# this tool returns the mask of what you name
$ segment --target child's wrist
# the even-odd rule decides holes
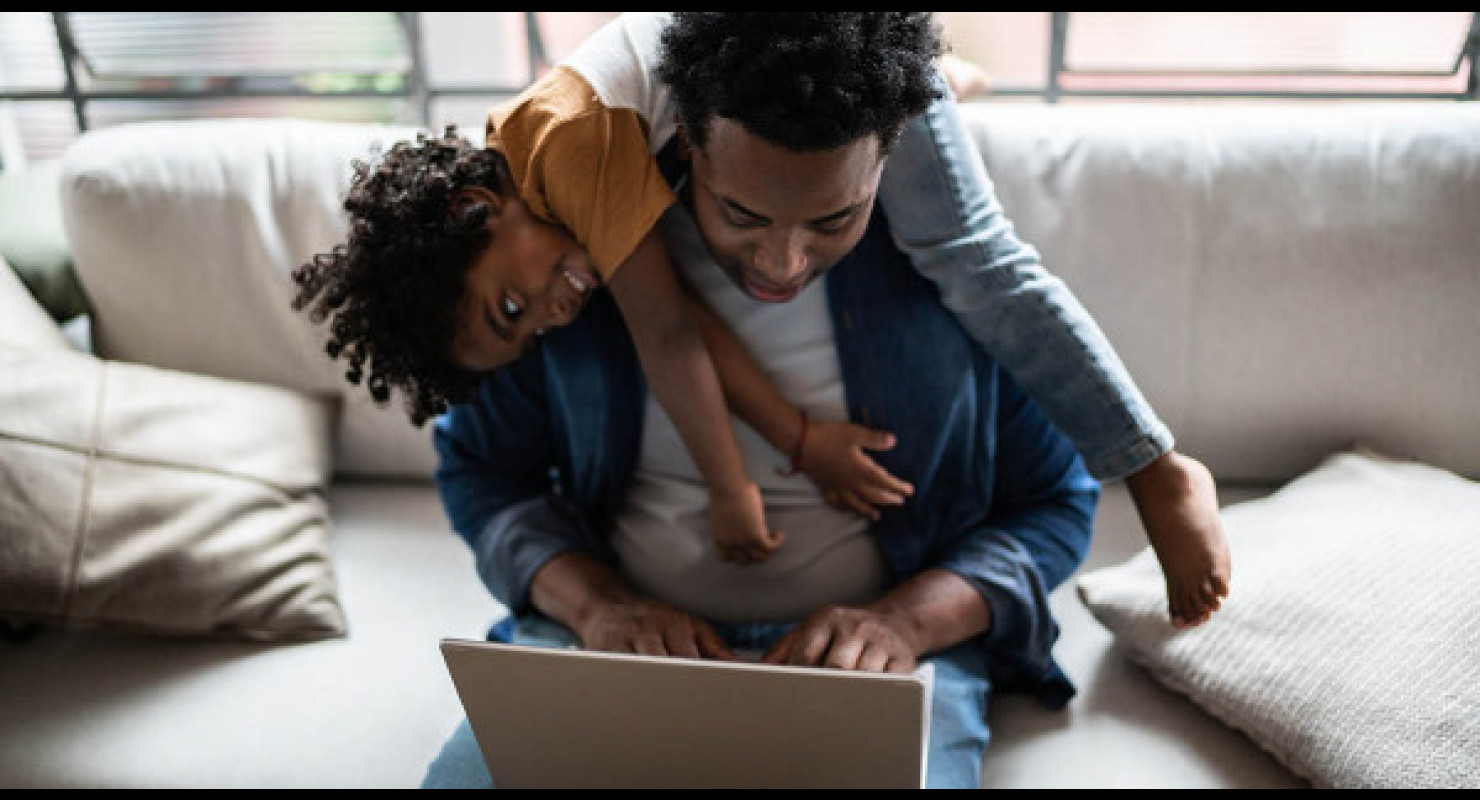
[[[805,409],[799,409],[800,417],[800,427],[789,454],[789,467],[785,469],[777,469],[778,474],[785,476],[794,476],[803,470],[802,463],[805,452],[805,448],[810,425],[809,417]]]
[[[712,485],[709,490],[712,500],[726,500],[743,499],[758,489],[755,483],[747,478],[733,482]]]

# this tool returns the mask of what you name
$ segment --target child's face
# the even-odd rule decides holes
[[[476,188],[463,191],[456,202],[483,202],[493,209],[487,222],[491,240],[470,266],[466,279],[466,293],[460,311],[460,328],[452,344],[453,363],[470,372],[485,372],[508,364],[532,347],[537,334],[572,322],[599,281],[587,254],[564,228],[550,224],[532,215],[519,199]]]

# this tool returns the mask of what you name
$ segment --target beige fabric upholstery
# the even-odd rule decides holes
[[[289,275],[295,267],[342,240],[346,223],[340,204],[350,178],[352,160],[415,134],[410,129],[274,120],[144,123],[91,132],[68,151],[63,164],[63,205],[79,277],[94,305],[93,336],[95,351],[104,357],[184,371],[277,385],[340,400],[344,409],[337,429],[336,468],[340,473],[428,480],[434,459],[428,430],[411,428],[399,406],[376,407],[365,389],[345,382],[343,363],[331,361],[324,353],[325,330],[291,308],[295,287]]]
[[[1288,481],[1354,441],[1473,476],[1480,475],[1480,413],[1480,312],[1480,106],[1475,103],[1320,105],[968,107],[986,163],[1010,219],[1092,311],[1185,452],[1203,459],[1222,481],[1271,485]]]
[[[327,404],[287,390],[104,361],[80,352],[0,347],[0,614],[9,622],[119,628],[174,635],[222,635],[265,640],[313,639],[342,634],[345,624],[328,550],[329,521],[323,495],[329,474],[329,411]]]
[[[1081,106],[1053,108],[997,103],[966,108],[1010,217],[1093,311],[1185,448],[1218,469],[1223,500],[1239,499],[1232,481],[1282,484],[1355,439],[1464,472],[1474,472],[1476,296],[1475,106],[1454,103],[1307,108]],[[22,645],[0,642],[0,686],[28,688],[0,694],[0,774],[15,786],[414,786],[461,712],[435,648],[439,635],[479,637],[500,610],[480,585],[466,546],[449,530],[433,489],[339,482],[332,488],[335,553],[350,637],[288,649],[235,642],[185,643],[49,631]],[[104,226],[78,232],[84,284],[111,286],[104,340],[191,356],[205,373],[251,358],[254,369],[278,369],[332,397],[349,390],[313,344],[300,355],[285,328],[286,271],[253,285],[196,254],[284,271],[300,257],[244,258],[255,250],[314,252],[334,237],[318,212],[330,191],[298,184],[347,178],[344,166],[317,171],[304,153],[351,152],[374,134],[322,129],[330,144],[287,135],[280,121],[233,140],[213,123],[191,123],[118,144],[120,164],[93,150],[82,173],[113,182],[94,202],[117,200],[135,207],[87,211]],[[1243,735],[1164,687],[1117,652],[1112,638],[1066,585],[1052,597],[1062,631],[1055,653],[1082,691],[1065,712],[1048,713],[1023,696],[993,698],[985,787],[1292,787],[1302,782]],[[1088,570],[1117,564],[1146,544],[1123,486],[1110,486],[1101,505]],[[166,171],[164,150],[199,151],[202,134],[222,136],[209,159]],[[221,325],[183,301],[128,298],[153,294],[209,299]],[[153,257],[166,257],[203,271],[171,267],[173,279],[153,280]],[[217,186],[200,197],[168,189],[172,181]],[[201,218],[179,209],[154,217],[154,204],[200,204]],[[379,419],[366,414],[365,438],[341,428],[341,441],[368,442]],[[270,248],[306,225],[323,237]],[[404,467],[395,443],[379,454]],[[114,248],[131,262],[109,265]]]
[[[71,349],[71,344],[58,326],[33,297],[4,259],[0,257],[0,345],[49,349]]]

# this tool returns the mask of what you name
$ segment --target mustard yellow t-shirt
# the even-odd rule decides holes
[[[603,281],[609,280],[676,198],[651,155],[674,130],[664,91],[651,74],[661,17],[622,18],[591,37],[569,60],[552,69],[512,102],[492,110],[487,121],[486,145],[506,155],[519,195],[534,215],[565,227],[588,252]],[[661,135],[655,138],[650,115],[661,116]]]

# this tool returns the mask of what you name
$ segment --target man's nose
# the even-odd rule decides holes
[[[779,234],[767,237],[757,248],[755,255],[755,265],[758,271],[765,275],[773,284],[782,285],[790,283],[806,271],[808,261],[804,237],[793,234]]]

